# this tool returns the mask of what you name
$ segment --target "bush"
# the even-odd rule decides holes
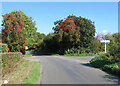
[[[3,74],[2,72],[3,76],[5,76],[3,75],[9,72],[13,70],[12,69],[22,58],[22,53],[18,52],[10,52],[8,53],[0,53],[0,54],[2,57],[2,65],[3,69],[2,70]]]
[[[94,58],[90,61],[90,64],[93,64],[91,65],[97,68],[99,68],[103,70],[111,73],[116,75],[120,76],[120,62],[115,62],[117,61],[113,60],[113,56],[112,56],[109,54],[103,55],[105,54],[102,54]]]
[[[110,64],[108,65],[104,65],[104,67],[102,69],[106,71],[112,71],[112,70],[115,65],[116,64]]]
[[[0,44],[0,53],[3,53],[8,51],[8,48],[7,44],[1,43]]]
[[[73,48],[65,50],[65,54],[74,54],[72,55],[77,54],[79,55],[80,54],[90,54],[90,49],[85,48],[87,49],[84,48],[84,47],[80,47],[76,48]]]
[[[115,63],[107,65],[104,65],[104,67],[102,69],[109,72],[113,74],[115,74],[119,76],[120,76],[120,61],[119,63]]]
[[[98,58],[100,57],[95,57],[95,59],[92,59],[91,62],[92,65],[97,68],[102,68],[107,62],[108,61],[103,61],[105,60]]]
[[[120,76],[120,62],[116,63],[115,62],[114,68],[113,66],[112,72],[117,75]]]

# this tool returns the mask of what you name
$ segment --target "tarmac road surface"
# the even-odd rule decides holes
[[[57,56],[43,56],[45,55],[41,56],[39,55],[37,56],[25,58],[23,59],[35,61],[40,61],[42,65],[43,69],[42,81],[40,82],[43,84],[118,84],[119,80],[118,81],[118,77],[111,75],[102,71],[102,70],[95,68],[92,67],[89,63],[89,61],[93,58],[95,57],[93,56],[89,56],[77,57],[73,57]]]

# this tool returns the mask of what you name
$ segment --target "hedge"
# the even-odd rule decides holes
[[[4,75],[5,74],[11,72],[17,63],[19,63],[22,59],[22,53],[20,52],[8,52],[10,53],[6,52],[8,53],[0,53],[0,54],[2,57],[2,69],[3,67],[2,72],[3,77]]]
[[[8,51],[8,45],[3,43],[0,43],[0,53],[3,53]]]

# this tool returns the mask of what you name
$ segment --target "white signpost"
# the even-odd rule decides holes
[[[105,54],[106,52],[106,44],[109,44],[110,40],[101,40],[102,43],[105,44]]]

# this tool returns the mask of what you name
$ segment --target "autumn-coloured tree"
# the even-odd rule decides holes
[[[73,16],[68,16],[68,18],[72,18],[74,21],[76,26],[80,27],[80,32],[79,30],[80,34],[80,44],[79,42],[80,46],[80,47],[89,48],[91,45],[94,39],[95,33],[95,29],[94,22],[93,22],[89,19],[81,17],[82,16],[77,17],[72,15]]]
[[[25,13],[20,10],[18,11],[14,11],[11,13],[16,14],[20,14],[18,15],[22,18],[24,18],[24,28],[22,29],[23,35],[26,39],[28,43],[28,45],[30,48],[33,44],[34,43],[35,43],[37,39],[36,40],[37,36],[37,32],[36,34],[37,28],[35,26],[35,22],[32,17],[28,17]]]
[[[90,47],[94,39],[95,32],[95,28],[94,23],[90,20],[85,18],[73,16],[68,16],[67,18],[54,22],[55,26],[54,28],[53,26],[54,33],[56,33],[58,35],[60,43],[60,50],[65,50],[69,48],[76,48],[80,47],[82,48],[89,49],[90,51]]]
[[[73,16],[68,16],[68,17],[61,20],[59,20],[55,22],[54,23],[55,26],[53,27],[54,33],[51,33],[46,36],[40,44],[39,43],[38,49],[36,49],[37,52],[50,54],[57,53],[61,54],[65,54],[65,50],[66,52],[68,49],[68,51],[72,49],[73,52],[77,50],[81,52],[77,52],[77,54],[86,53],[87,51],[87,53],[91,52],[91,47],[93,44],[95,32],[95,27],[93,22],[92,21],[85,18]]]
[[[9,48],[10,48],[10,51],[20,51],[24,53],[25,47],[28,43],[27,43],[26,39],[23,35],[23,32],[22,31],[24,27],[24,18],[19,15],[21,14],[17,13],[13,13],[13,12],[8,14],[6,13],[5,15],[1,15],[3,16],[3,20],[2,23],[3,21],[2,26],[3,26],[2,31],[2,41],[3,43],[7,43]]]
[[[79,41],[80,36],[79,38],[80,32],[79,33],[80,27],[76,26],[74,20],[71,18],[67,18],[64,20],[62,20],[58,22],[57,20],[55,23],[56,27],[54,28],[53,28],[57,36],[58,34],[60,38],[59,37],[60,44],[60,48],[63,50],[68,48],[75,47],[80,40]]]

